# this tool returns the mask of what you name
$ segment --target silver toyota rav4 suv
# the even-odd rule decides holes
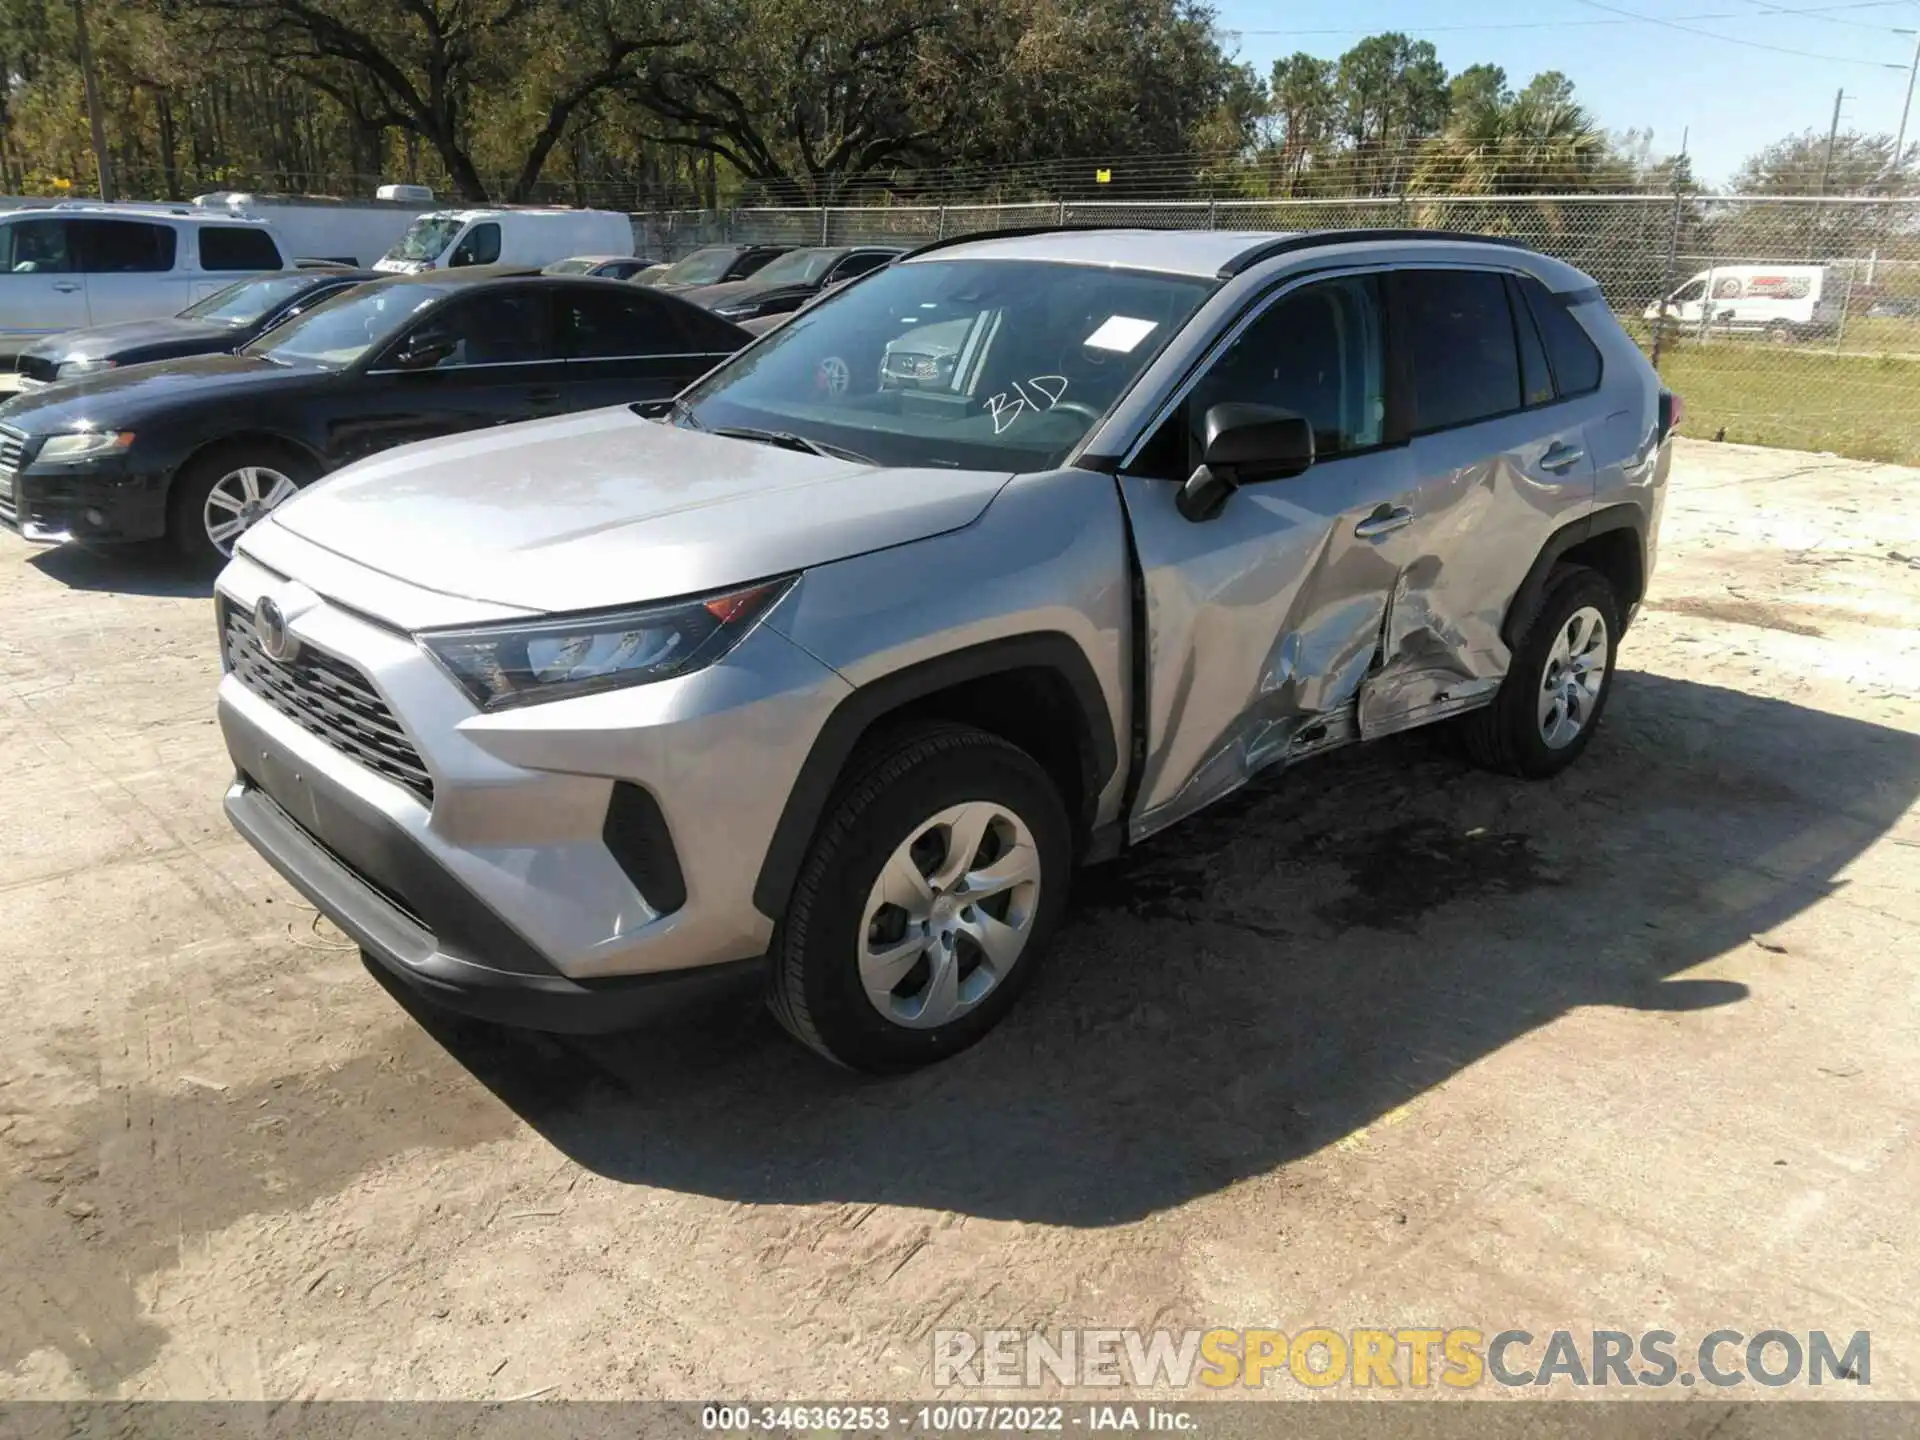
[[[1109,230],[1011,233],[936,244],[853,284],[765,336],[653,416],[620,407],[414,445],[348,468],[292,499],[248,532],[217,587],[224,665],[218,712],[237,772],[225,806],[242,833],[385,970],[429,1000],[503,1022],[553,1030],[614,1029],[697,987],[755,975],[787,1029],[821,1054],[859,1069],[898,1069],[953,1054],[992,1027],[1031,979],[1066,903],[1074,865],[1111,856],[1272,769],[1333,748],[1447,720],[1486,766],[1524,777],[1553,776],[1590,743],[1655,556],[1675,404],[1583,273],[1501,242],[1409,232],[1262,234]]]

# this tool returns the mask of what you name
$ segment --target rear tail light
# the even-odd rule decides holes
[[[1683,399],[1673,392],[1662,390],[1659,399],[1659,436],[1663,440],[1677,431],[1684,418],[1685,408]]]

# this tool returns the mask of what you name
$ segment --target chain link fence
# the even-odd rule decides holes
[[[709,243],[752,241],[794,245],[905,244],[1015,226],[1074,224],[1278,231],[1412,227],[1510,237],[1573,264],[1596,278],[1614,311],[1686,402],[1688,435],[1920,465],[1920,198],[1549,194],[1495,197],[1412,194],[1378,198],[1275,201],[1053,202],[974,205],[763,208],[635,214],[641,252],[672,258]]]

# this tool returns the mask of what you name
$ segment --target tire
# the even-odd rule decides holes
[[[975,1043],[1002,1018],[1031,980],[1066,904],[1072,858],[1071,826],[1062,797],[1044,770],[1027,753],[986,732],[949,723],[894,732],[856,755],[805,858],[772,947],[768,1002],[777,1019],[800,1041],[837,1064],[869,1072],[897,1072],[943,1059]],[[965,871],[952,848],[957,833],[969,841],[976,830],[981,838]],[[959,883],[970,875],[983,899],[970,906]],[[1031,879],[997,891],[981,889],[1030,872]],[[934,883],[915,885],[899,867],[905,863]],[[992,940],[999,959],[974,940],[975,934]]]
[[[1777,322],[1767,327],[1766,334],[1767,340],[1776,345],[1787,345],[1793,343],[1798,337],[1795,331],[1787,324]]]
[[[1491,705],[1464,718],[1460,726],[1469,756],[1483,768],[1528,779],[1543,779],[1558,774],[1581,756],[1600,722],[1613,684],[1617,644],[1621,631],[1617,598],[1606,578],[1586,567],[1568,566],[1556,572],[1516,648],[1510,670]],[[1561,642],[1567,638],[1575,648],[1593,643],[1574,622],[1596,617],[1604,629],[1597,642],[1598,682],[1590,686],[1595,666],[1565,668]],[[1556,724],[1549,689],[1555,686],[1562,719],[1578,722],[1570,734],[1563,723]]]
[[[221,445],[193,456],[175,477],[169,502],[167,538],[177,552],[196,565],[210,567],[225,563],[241,530],[217,540],[209,528],[209,514],[232,513],[236,521],[244,516],[209,503],[217,487],[230,497],[243,500],[247,493],[247,474],[253,475],[252,486],[260,504],[246,522],[248,526],[318,476],[318,466],[293,447],[262,441]]]

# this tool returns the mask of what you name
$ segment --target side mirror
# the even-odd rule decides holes
[[[1182,515],[1193,522],[1214,519],[1234,490],[1244,484],[1288,478],[1306,471],[1315,461],[1314,439],[1311,424],[1299,414],[1276,407],[1241,403],[1213,405],[1205,415],[1202,463],[1182,488],[1176,503]]]

